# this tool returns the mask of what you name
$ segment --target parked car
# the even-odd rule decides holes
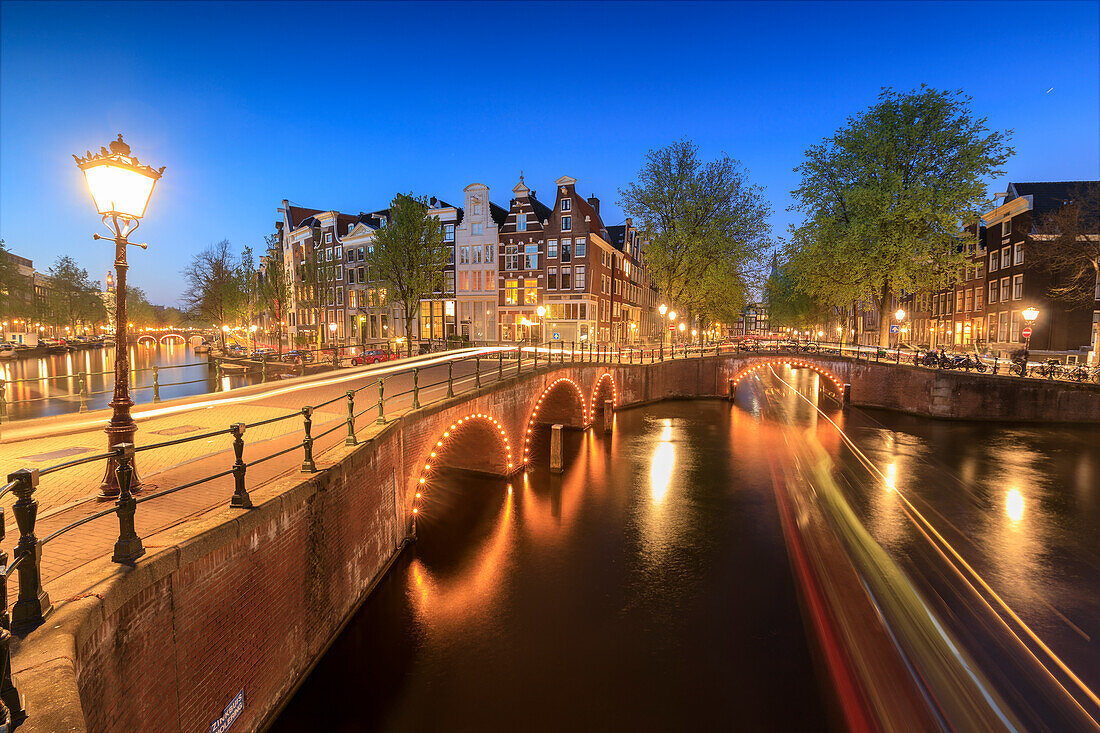
[[[354,366],[365,365],[387,361],[396,358],[396,356],[380,349],[374,350],[367,350],[351,358],[351,364]]]
[[[291,350],[283,354],[283,360],[287,362],[308,363],[314,361],[314,356],[311,352],[304,350]]]
[[[250,358],[255,360],[270,359],[277,354],[275,348],[265,347],[254,349],[250,354]]]

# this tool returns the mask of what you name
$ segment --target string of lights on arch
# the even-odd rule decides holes
[[[523,461],[525,465],[529,462],[529,453],[532,430],[532,426],[548,393],[562,383],[567,383],[573,387],[581,403],[583,420],[582,425],[588,426],[591,420],[585,397],[583,392],[574,380],[563,376],[551,383],[542,393],[527,420],[524,434]]]
[[[761,362],[739,372],[733,382],[734,390],[742,380],[760,370],[771,366],[784,364],[793,367],[801,367],[810,369],[829,380],[839,394],[843,392],[843,385],[837,377],[815,363],[794,359],[774,359]]]
[[[596,400],[600,386],[606,378],[611,384],[612,399],[613,407],[618,407],[618,401],[617,388],[613,377],[610,373],[606,372],[597,379],[593,388],[591,400],[591,411],[594,417],[596,409]]]
[[[514,465],[512,454],[511,443],[504,428],[498,420],[490,415],[483,413],[474,413],[465,416],[452,423],[436,443],[430,454],[419,479],[413,503],[413,514],[417,515],[419,511],[419,504],[423,496],[423,489],[430,475],[432,468],[432,460],[437,458],[442,449],[454,435],[456,431],[473,420],[481,420],[489,422],[500,435],[506,455],[507,467],[510,471]]]

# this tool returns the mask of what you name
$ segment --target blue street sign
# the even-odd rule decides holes
[[[561,337],[559,332],[554,332],[552,336],[553,340],[560,340]]]
[[[890,332],[891,334],[895,334],[900,333],[900,325],[898,324],[891,324],[890,327]]]

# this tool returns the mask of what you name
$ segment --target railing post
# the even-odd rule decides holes
[[[135,522],[136,502],[130,490],[133,473],[132,461],[135,454],[134,443],[121,443],[116,446],[116,476],[120,491],[119,497],[116,503],[116,512],[119,522],[119,536],[114,548],[113,562],[132,565],[136,560],[145,554],[145,550],[135,530]]]
[[[662,342],[659,346],[659,361],[664,361],[663,340]]]
[[[159,366],[154,365],[152,368],[153,378],[153,402],[158,403],[161,401],[159,379]]]
[[[482,385],[481,384],[480,360],[480,356],[475,356],[475,388],[480,389]]]
[[[307,406],[302,408],[302,413],[304,420],[304,431],[305,435],[303,440],[304,458],[301,469],[304,472],[316,472],[316,467],[313,458],[313,439],[311,435],[312,419],[311,421],[312,407]]]
[[[994,363],[992,371],[993,375],[998,373],[998,357],[995,356]]]
[[[453,385],[453,361],[448,361],[448,372],[447,393],[447,397],[449,398],[454,396]]]
[[[8,725],[10,730],[23,722],[27,717],[22,697],[16,689],[11,675],[10,660],[11,619],[8,610],[7,573],[0,571],[0,726]],[[6,569],[8,565],[8,554],[0,547],[0,568]],[[0,546],[4,540],[4,510],[0,506]]]
[[[12,492],[18,497],[12,508],[20,533],[20,537],[14,552],[15,559],[23,558],[18,565],[19,587],[19,597],[12,610],[11,628],[14,633],[22,635],[44,624],[44,617],[51,609],[50,601],[41,584],[40,568],[41,564],[41,550],[35,532],[38,503],[33,497],[39,481],[39,469],[21,469],[7,476],[9,482],[17,482]]]
[[[538,346],[536,345],[533,351],[533,367],[537,372],[538,364]]]
[[[386,422],[384,415],[384,377],[380,377],[378,382],[379,386],[378,403],[378,413],[376,421],[377,424],[385,424]]]
[[[215,391],[222,391],[222,383],[223,375],[222,364],[220,359],[215,359],[216,375],[216,380]]]
[[[354,390],[347,390],[348,408],[348,412],[347,423],[348,433],[345,440],[345,446],[353,446],[357,445],[357,440],[355,434],[355,426],[354,421],[355,417],[354,410]]]
[[[571,350],[571,362],[576,363],[576,352],[575,341],[570,342],[571,347],[570,352]]]
[[[413,390],[412,409],[419,409],[421,406],[419,400],[419,387],[418,383],[419,375],[419,367],[413,367]]]
[[[498,351],[498,382],[503,380],[503,351]]]
[[[261,358],[261,383],[266,383],[267,379],[267,356],[263,355]]]
[[[6,418],[7,409],[6,390],[6,381],[0,378],[0,423]]]
[[[78,412],[83,413],[88,412],[86,372],[79,372],[79,407]],[[156,388],[154,384],[154,399],[156,396]]]
[[[230,429],[234,437],[233,448],[235,456],[235,461],[232,468],[234,476],[235,486],[234,494],[231,500],[231,507],[248,509],[254,506],[246,489],[245,480],[247,466],[243,460],[243,454],[244,444],[243,437],[246,427],[245,423],[234,423]]]

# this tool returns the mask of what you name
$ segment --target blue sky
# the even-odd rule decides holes
[[[283,198],[310,207],[356,212],[384,207],[398,190],[458,199],[468,182],[487,183],[496,202],[506,205],[521,168],[529,185],[549,197],[555,178],[573,175],[581,192],[600,196],[606,223],[621,223],[617,190],[633,179],[647,150],[684,137],[696,140],[706,158],[726,152],[741,161],[772,203],[777,235],[795,218],[786,212],[802,152],[874,101],[881,86],[963,89],[993,128],[1013,130],[1017,154],[1008,164],[1009,180],[1096,179],[1100,174],[1100,40],[1097,2],[868,3],[404,3],[6,3],[0,4],[0,237],[44,271],[58,254],[72,254],[100,280],[112,262],[108,245],[90,238],[100,224],[71,154],[104,145],[121,131],[141,161],[167,168],[136,237],[151,247],[131,252],[131,279],[156,302],[175,303],[182,289],[179,273],[194,252],[222,238],[259,249]]]

